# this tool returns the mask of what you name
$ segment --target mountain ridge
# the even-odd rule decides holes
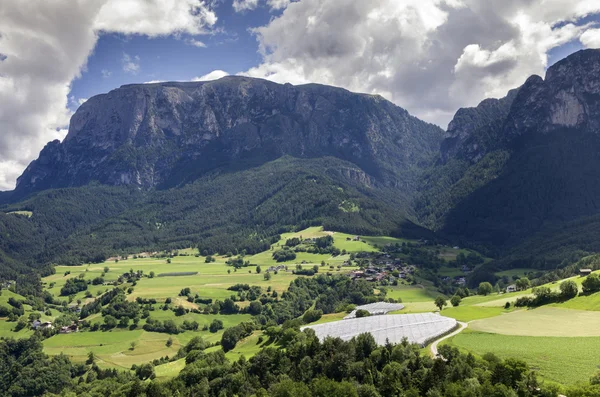
[[[382,183],[391,185],[414,184],[412,169],[435,154],[442,132],[440,128],[419,120],[400,108],[378,96],[355,94],[343,89],[313,84],[300,86],[282,85],[263,80],[228,76],[217,81],[128,85],[90,99],[80,107],[71,120],[69,132],[63,142],[52,141],[19,178],[15,192],[21,195],[51,187],[81,186],[94,180],[111,185],[137,185],[144,188],[178,185],[211,170],[251,159],[257,164],[286,155],[309,158],[329,155],[354,162]],[[172,175],[185,174],[185,170],[192,170],[173,184]]]

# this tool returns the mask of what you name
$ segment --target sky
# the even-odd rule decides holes
[[[487,97],[503,97],[508,90],[520,86],[531,74],[543,75],[548,66],[582,48],[600,48],[600,0],[187,0],[1,0],[0,6],[0,191],[14,188],[16,179],[49,141],[65,138],[71,116],[86,99],[130,83],[205,80],[235,74],[298,84],[313,82],[340,86],[354,91],[379,94],[423,120],[445,127],[459,107],[474,106]]]

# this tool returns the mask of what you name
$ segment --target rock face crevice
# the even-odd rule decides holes
[[[85,185],[92,181],[113,185],[134,185],[147,189],[185,183],[213,169],[242,164],[256,165],[287,155],[304,158],[332,156],[354,163],[368,175],[365,182],[375,179],[381,184],[392,186],[414,184],[416,170],[429,162],[438,150],[443,133],[438,127],[421,121],[379,96],[356,94],[342,89],[312,84],[303,86],[281,85],[267,81],[242,77],[227,77],[216,81],[202,82],[129,85],[92,98],[82,105],[72,118],[68,134],[62,143],[56,141],[49,143],[18,180],[16,193],[23,194],[49,188]]]

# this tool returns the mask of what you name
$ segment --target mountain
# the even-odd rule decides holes
[[[477,108],[461,109],[451,123],[442,145],[438,163],[426,173],[420,197],[416,199],[416,209],[423,223],[462,242],[486,248],[497,255],[538,262],[540,266],[555,266],[557,261],[569,258],[571,254],[599,250],[600,246],[591,242],[592,236],[586,232],[597,229],[592,218],[600,212],[600,96],[600,50],[585,50],[572,55],[549,68],[544,79],[538,76],[531,76],[522,87],[512,91],[504,99],[483,101]],[[565,234],[565,227],[578,233]]]
[[[109,185],[134,185],[146,189],[178,186],[194,180],[212,170],[230,167],[241,169],[261,164],[288,155],[299,158],[315,158],[330,156],[354,163],[383,185],[415,190],[415,169],[427,163],[437,150],[442,132],[439,128],[421,121],[379,96],[355,94],[342,89],[313,84],[301,86],[281,85],[267,81],[242,77],[226,77],[218,81],[129,85],[90,99],[81,106],[72,118],[68,134],[63,142],[55,141],[48,144],[18,180],[15,194],[20,196],[50,188],[82,186],[94,181]]]
[[[436,157],[444,131],[413,116],[379,96],[357,94],[338,88],[316,85],[295,86],[242,77],[228,77],[217,81],[205,82],[129,85],[90,99],[74,113],[66,140],[50,142],[19,178],[16,189],[0,198],[9,202],[0,208],[0,261],[13,270],[21,266],[42,268],[49,263],[73,264],[90,261],[95,262],[119,253],[197,246],[205,252],[258,252],[266,249],[281,232],[312,225],[359,234],[384,234],[431,239],[433,233],[411,222],[415,214],[410,205],[416,193],[421,175]],[[19,215],[17,211],[30,211],[31,217]]]

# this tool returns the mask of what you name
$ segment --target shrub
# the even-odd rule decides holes
[[[371,315],[369,311],[362,309],[358,309],[360,310],[357,310],[355,315],[356,315],[357,318],[367,317]]]
[[[318,321],[321,318],[323,314],[322,310],[308,310],[303,316],[303,320],[306,324]]]
[[[598,292],[600,292],[600,276],[597,275],[599,274],[591,274],[583,281],[582,285],[584,294],[592,294]]]
[[[209,331],[212,333],[215,333],[224,328],[223,322],[219,319],[214,319],[211,323],[209,327]]]
[[[577,284],[573,281],[571,280],[567,280],[560,284],[561,298],[565,300],[571,299],[576,297],[578,294],[578,288]]]

